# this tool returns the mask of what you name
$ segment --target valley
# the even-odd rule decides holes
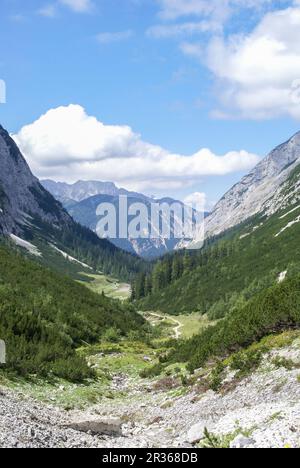
[[[34,178],[21,153],[6,131],[0,127],[0,152],[2,172],[0,176],[1,201],[0,220],[0,338],[6,342],[7,362],[0,369],[0,447],[178,447],[193,448],[298,447],[300,430],[300,292],[299,205],[300,155],[300,141],[297,135],[275,150],[242,181],[245,191],[238,185],[226,194],[207,219],[207,235],[202,250],[176,250],[150,262],[119,248],[73,220],[60,203]],[[85,203],[85,193],[93,198],[98,190],[118,190],[112,184],[81,183],[79,203]],[[254,211],[243,219],[250,203]],[[226,218],[219,215],[226,208]]]

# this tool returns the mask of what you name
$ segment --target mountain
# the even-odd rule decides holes
[[[31,260],[27,259],[13,249],[0,245],[0,337],[5,341],[7,349],[7,370],[26,377],[33,374],[39,377],[58,377],[77,382],[89,377],[94,377],[94,372],[89,368],[85,359],[75,351],[85,343],[91,344],[98,343],[103,340],[106,333],[113,329],[118,331],[121,337],[135,330],[141,335],[144,320],[130,305],[112,300],[100,294],[93,293],[86,287]]]
[[[236,193],[236,202],[231,204],[229,194],[225,195],[218,206],[224,204],[223,219],[218,208],[208,220],[209,227],[216,233],[233,224],[233,227],[218,235],[208,237],[201,251],[188,251],[167,257],[156,264],[149,276],[139,275],[133,292],[139,301],[139,308],[147,310],[156,310],[177,314],[197,311],[208,314],[211,319],[218,319],[223,317],[230,311],[264,289],[272,286],[275,282],[300,272],[300,251],[299,247],[300,229],[300,159],[299,134],[287,143],[277,148],[251,173],[254,186],[247,184],[247,192],[240,189],[249,179],[249,175],[228,193]],[[244,213],[250,199],[254,200],[249,209],[249,213]],[[226,204],[234,219],[229,219],[225,209]],[[256,190],[262,195],[262,199],[257,198]]]
[[[118,187],[112,182],[90,181],[78,181],[73,184],[68,184],[64,182],[57,182],[47,179],[41,181],[41,183],[47,191],[48,191],[59,201],[66,207],[77,202],[80,202],[96,195],[105,195],[114,196],[125,195],[136,196],[142,199],[147,199],[148,197],[134,192],[130,192],[124,189]]]
[[[140,268],[144,268],[143,263],[137,257],[122,251],[104,239],[100,239],[94,233],[75,222],[63,207],[39,182],[32,174],[29,167],[17,146],[6,130],[1,125],[0,130],[0,232],[3,237],[9,237],[19,246],[28,251],[31,255],[35,255],[40,261],[52,266],[63,261],[68,265],[70,257],[75,259],[79,262],[86,264],[96,270],[113,275],[124,280],[130,280]]]
[[[109,240],[116,246],[130,252],[135,253],[144,258],[149,259],[153,259],[163,255],[175,249],[181,240],[175,239],[172,235],[170,239],[163,238],[158,232],[157,238],[142,238],[134,239],[129,237],[128,239],[112,238]],[[72,205],[68,207],[68,211],[75,220],[81,224],[88,227],[95,232],[100,217],[96,215],[96,208],[102,203],[109,203],[114,206],[117,214],[117,220],[119,220],[119,196],[97,195]],[[147,208],[148,215],[144,222],[148,225],[149,231],[151,228],[151,203],[165,203],[170,207],[175,201],[171,199],[162,199],[160,200],[148,199],[142,195],[129,194],[128,199],[128,208],[137,203],[143,203]],[[127,228],[134,217],[134,216],[128,216],[128,219]],[[117,228],[118,235],[120,227],[118,223]],[[185,205],[178,201],[183,208]]]
[[[117,188],[114,183],[109,182],[87,181],[79,181],[73,184],[69,184],[62,182],[55,182],[51,180],[42,180],[41,183],[44,187],[47,190],[58,200],[65,206],[67,206],[76,202],[80,202],[92,196],[102,194],[115,196],[119,193]]]
[[[49,180],[40,181],[46,189],[49,190],[56,199],[62,202],[69,213],[78,223],[95,231],[100,217],[96,215],[96,209],[102,203],[109,203],[114,206],[117,214],[117,220],[119,220],[119,195],[126,195],[128,198],[128,208],[135,203],[142,203],[147,207],[148,213],[148,217],[144,220],[151,231],[151,203],[157,203],[161,204],[166,203],[169,207],[174,203],[179,203],[183,210],[185,205],[181,202],[170,198],[155,199],[140,193],[131,192],[121,188],[117,188],[115,184],[109,182],[81,181],[71,185],[64,183],[56,182]],[[178,248],[182,245],[182,239],[176,239],[172,234],[170,239],[164,238],[159,232],[156,238],[120,239],[118,235],[117,238],[110,238],[110,241],[116,246],[131,253],[134,253],[146,259],[154,259]],[[128,226],[134,217],[135,216],[128,216]],[[117,228],[117,234],[120,227],[118,223]],[[173,231],[174,224],[171,230]]]
[[[264,212],[271,214],[284,207],[288,200],[285,200],[283,185],[300,162],[300,134],[299,132],[285,143],[277,147],[237,184],[228,191],[215,207],[213,211],[205,221],[205,228],[207,237],[220,234],[228,229],[241,223],[258,213]],[[294,194],[297,196],[297,189]]]
[[[11,233],[20,234],[24,225],[30,225],[31,214],[40,218],[40,219],[57,227],[62,225],[71,226],[72,222],[71,218],[61,206],[42,186],[39,182],[32,174],[26,162],[15,143],[4,128],[0,125],[0,159],[1,163],[0,184],[0,232],[7,234]]]

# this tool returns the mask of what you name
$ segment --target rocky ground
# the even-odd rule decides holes
[[[116,375],[112,382],[112,389],[123,392],[125,397],[114,400],[106,399],[83,413],[58,409],[40,404],[21,393],[2,388],[0,392],[0,447],[135,447],[155,448],[176,447],[191,447],[205,444],[211,446],[229,446],[235,448],[253,447],[264,448],[300,447],[300,354],[299,341],[294,345],[268,353],[259,368],[251,375],[241,380],[237,380],[234,373],[228,369],[224,375],[223,386],[219,392],[201,390],[201,378],[191,387],[176,386],[175,382],[170,379],[155,381],[132,380],[125,375]],[[283,361],[282,367],[271,364],[275,356]],[[204,428],[209,430],[210,437],[205,439]],[[105,426],[109,435],[95,433],[105,431]]]

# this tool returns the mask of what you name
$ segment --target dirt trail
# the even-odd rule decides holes
[[[174,330],[173,328],[174,333],[174,337],[175,339],[179,339],[180,338],[182,334],[181,331],[180,331],[183,326],[183,324],[179,321],[175,319],[168,315],[164,315],[152,312],[148,312],[148,314],[154,317],[156,317],[160,319],[164,319],[172,321],[175,325]]]

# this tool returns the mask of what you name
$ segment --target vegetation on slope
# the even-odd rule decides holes
[[[147,263],[135,255],[126,252],[119,249],[105,239],[99,239],[95,233],[84,227],[74,222],[69,225],[62,228],[58,229],[44,222],[39,219],[35,218],[34,221],[36,228],[30,227],[25,229],[24,233],[27,240],[35,244],[38,242],[41,250],[44,250],[42,245],[49,242],[55,245],[60,249],[69,255],[87,264],[96,271],[115,277],[123,281],[132,281],[135,276],[140,272],[146,272],[150,269]],[[47,264],[48,254],[40,260]],[[55,264],[50,264],[50,266],[56,268]]]
[[[204,365],[207,360],[211,358],[222,357],[228,353],[232,353],[240,348],[248,346],[267,335],[282,329],[287,329],[300,326],[300,274],[293,278],[289,279],[262,292],[252,299],[244,306],[233,311],[215,325],[208,328],[201,333],[186,341],[179,344],[175,351],[174,350],[168,358],[172,361],[181,361],[188,362],[191,371]]]
[[[141,333],[145,322],[142,317],[135,312],[132,306],[118,302],[92,292],[87,288],[62,275],[55,273],[36,263],[26,259],[22,255],[10,250],[6,247],[0,245],[0,337],[7,343],[8,358],[7,369],[22,375],[34,374],[45,376],[51,374],[74,381],[80,381],[94,374],[88,367],[84,359],[77,355],[76,348],[85,343],[97,343],[104,334],[115,331],[116,336],[123,336],[135,330]]]
[[[167,313],[176,314],[196,312],[207,313],[211,319],[220,319],[236,307],[244,304],[257,293],[274,284],[280,273],[287,270],[290,277],[300,271],[300,250],[299,245],[300,223],[295,223],[278,235],[280,231],[300,215],[300,206],[295,205],[269,218],[263,217],[258,217],[226,234],[220,241],[212,240],[201,251],[180,253],[166,257],[156,264],[150,275],[139,274],[135,283],[133,298],[138,301],[138,306],[144,310],[160,310]]]

